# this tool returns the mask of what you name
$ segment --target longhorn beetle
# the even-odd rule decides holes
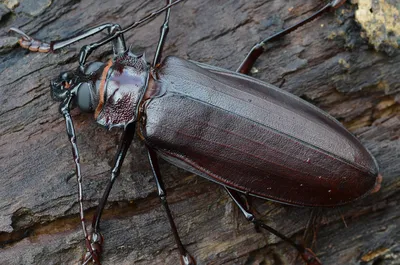
[[[99,41],[83,46],[79,54],[79,65],[76,70],[63,73],[50,83],[53,100],[61,101],[60,110],[65,119],[68,137],[72,145],[78,183],[80,214],[87,250],[82,264],[94,263],[99,265],[103,239],[99,229],[101,216],[114,181],[119,175],[121,166],[134,135],[136,124],[148,150],[148,156],[155,180],[159,197],[166,212],[181,258],[181,264],[195,264],[195,260],[186,250],[181,241],[166,199],[166,194],[158,163],[158,156],[177,166],[222,185],[248,221],[271,232],[293,246],[308,265],[322,264],[312,251],[298,244],[256,218],[248,207],[242,194],[268,199],[295,206],[324,207],[338,206],[355,200],[368,193],[379,189],[381,180],[375,159],[361,143],[333,118],[319,109],[304,101],[269,84],[247,76],[253,64],[265,49],[265,45],[280,38],[328,11],[342,5],[345,1],[333,0],[308,18],[256,44],[251,50],[235,72],[174,57],[162,59],[161,55],[168,31],[171,7],[184,0],[167,0],[165,6],[124,28],[114,23],[101,24],[73,37],[47,43],[36,40],[15,27],[10,29],[22,36],[19,42],[23,48],[40,52],[52,52],[106,30],[109,34]],[[122,127],[123,132],[109,182],[93,219],[91,233],[87,231],[84,219],[81,170],[75,132],[70,113],[71,106],[78,106],[82,111],[93,112],[97,122],[107,128]],[[166,13],[154,59],[149,65],[142,56],[134,55],[126,46],[123,34],[139,25],[149,21],[163,12]],[[112,42],[114,57],[107,62],[86,62],[90,54],[99,47]]]

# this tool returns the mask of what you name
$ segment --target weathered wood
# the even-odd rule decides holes
[[[77,67],[77,55],[80,45],[68,48],[57,54],[37,54],[17,48],[16,39],[5,32],[10,26],[19,27],[39,39],[48,40],[69,36],[86,27],[112,21],[125,25],[162,5],[165,1],[111,1],[25,0],[11,12],[1,5],[0,72],[0,199],[0,264],[76,264],[84,251],[78,215],[77,194],[72,157],[62,118],[58,112],[58,103],[51,101],[48,82],[62,71]],[[346,4],[343,8],[303,27],[270,48],[256,64],[253,75],[278,86],[285,80],[282,88],[306,99],[336,117],[355,133],[379,161],[384,179],[381,191],[345,207],[320,210],[315,250],[325,264],[400,264],[400,194],[398,190],[400,183],[400,53],[392,48],[390,54],[375,51],[361,35],[361,30],[354,18],[355,5]],[[252,225],[246,222],[219,186],[162,162],[162,170],[168,191],[168,198],[184,243],[200,264],[295,264],[296,253],[291,247],[267,233],[256,233]],[[235,70],[252,44],[311,13],[322,1],[315,0],[289,1],[237,1],[188,1],[173,9],[170,32],[164,53]],[[103,264],[178,264],[178,254],[165,216],[155,192],[155,187],[142,143],[135,141],[110,198],[102,226],[105,239]],[[95,124],[92,116],[73,111],[83,166],[87,215],[92,214],[106,184],[120,131],[107,131]],[[301,238],[312,209],[290,207],[260,200],[253,200],[258,212],[267,223],[293,238]],[[154,53],[162,17],[128,33],[126,39],[137,53],[145,51],[148,59]],[[110,55],[108,46],[95,53],[92,58],[103,60]]]

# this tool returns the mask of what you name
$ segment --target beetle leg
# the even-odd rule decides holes
[[[87,257],[93,259],[96,264],[99,264],[100,256],[102,250],[102,246],[103,239],[101,234],[99,230],[100,222],[103,211],[108,198],[109,194],[116,179],[119,176],[121,167],[123,163],[124,159],[133,139],[135,130],[135,123],[129,123],[126,127],[121,138],[117,153],[115,158],[114,165],[111,172],[111,177],[100,201],[95,214],[93,217],[92,226],[92,232],[90,238],[90,244],[88,248],[91,255],[87,255]]]
[[[255,62],[258,58],[266,49],[266,44],[275,41],[288,34],[292,32],[311,21],[320,16],[326,12],[338,8],[345,3],[345,0],[332,0],[332,1],[316,12],[309,17],[288,28],[276,33],[254,45],[241,64],[236,71],[244,74],[249,74],[250,71]]]
[[[276,230],[272,228],[256,218],[250,211],[246,210],[246,206],[238,192],[231,189],[225,186],[226,191],[244,215],[247,220],[268,231],[293,246],[299,253],[305,262],[309,265],[322,265],[316,255],[309,249],[307,249],[300,245],[296,243]]]
[[[21,35],[21,40],[27,42],[38,44],[46,44],[45,50],[42,52],[52,52],[94,35],[106,29],[108,30],[110,36],[100,41],[101,45],[111,41],[127,31],[136,27],[141,24],[150,20],[154,18],[166,10],[184,0],[178,0],[168,4],[162,8],[158,10],[153,12],[128,26],[127,28],[123,29],[117,24],[111,23],[107,23],[97,26],[93,27],[89,29],[84,32],[72,37],[67,38],[62,40],[52,41],[50,43],[46,43],[36,40],[29,36],[18,28],[10,28],[10,31],[13,31]],[[28,49],[30,45],[21,45],[22,47]],[[34,49],[33,51],[39,51]],[[106,40],[106,42],[103,41]]]
[[[160,62],[162,57],[162,53],[166,38],[169,31],[169,21],[171,10],[169,7],[166,11],[165,19],[163,24],[160,29],[160,35],[159,40],[154,58],[152,64],[153,67],[156,67]],[[171,4],[172,0],[166,0],[166,3],[167,5]]]
[[[80,163],[80,158],[78,149],[76,141],[76,134],[74,128],[72,119],[70,115],[70,108],[71,102],[73,95],[69,94],[64,101],[60,104],[60,111],[64,117],[66,124],[66,129],[68,137],[72,147],[73,156],[76,168],[76,175],[78,186],[78,200],[80,217],[82,228],[84,234],[86,246],[89,251],[87,256],[94,257],[95,254],[90,246],[90,242],[85,222],[83,206],[83,196],[82,179]]]
[[[111,23],[106,23],[89,29],[72,37],[67,38],[62,40],[52,41],[48,43],[40,41],[41,40],[36,40],[17,28],[10,28],[10,30],[22,36],[19,42],[22,47],[28,49],[32,51],[47,52],[52,52],[70,45],[74,43],[89,37],[97,34],[103,31],[103,30],[107,30],[109,35],[116,31],[120,31],[121,27],[117,24]]]
[[[255,211],[253,208],[253,197],[247,194],[245,194],[244,199],[245,199],[244,204],[246,206],[246,210],[250,212]],[[259,225],[254,223],[254,227],[256,232],[258,233],[262,231],[260,231],[260,227]]]
[[[52,52],[99,33],[105,29],[109,30],[109,36],[106,37],[99,41],[85,46],[81,49],[79,62],[82,69],[87,58],[91,53],[92,51],[105,44],[111,41],[114,41],[114,46],[117,42],[117,46],[122,47],[125,45],[122,35],[125,32],[153,19],[166,10],[179,3],[185,0],[177,0],[159,9],[136,21],[124,29],[121,29],[118,24],[108,23],[97,26],[75,36],[65,39],[57,41],[52,41],[49,43],[42,42],[34,39],[17,28],[10,28],[10,31],[14,31],[22,36],[19,42],[22,47],[33,51],[48,52]],[[119,48],[113,51],[119,53]]]
[[[127,50],[125,41],[124,36],[125,35],[121,34],[113,40],[112,43],[114,55],[115,56],[121,55],[125,53],[126,51]],[[115,34],[113,33],[119,31],[122,29],[119,24],[115,24],[114,26],[108,29],[108,34],[110,35]]]
[[[154,150],[148,147],[148,156],[149,160],[157,186],[158,195],[164,208],[172,230],[179,252],[181,256],[181,265],[195,265],[196,263],[194,259],[187,251],[184,247],[179,236],[177,229],[170,210],[168,203],[166,199],[166,191],[164,187],[164,184],[162,180],[161,173],[159,167],[157,155]]]
[[[80,67],[83,72],[85,62],[86,62],[88,56],[96,49],[113,40],[124,33],[131,29],[136,28],[137,26],[154,18],[164,11],[169,9],[173,6],[184,0],[177,0],[173,2],[168,1],[166,6],[158,10],[153,12],[139,20],[134,22],[129,26],[124,29],[119,30],[115,30],[113,33],[99,41],[82,47],[80,53],[79,57],[79,61]],[[169,12],[168,10],[166,19],[168,26]],[[163,46],[163,41],[161,41],[161,46]],[[164,37],[161,38],[166,38],[166,32]]]

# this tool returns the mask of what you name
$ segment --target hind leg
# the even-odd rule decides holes
[[[318,11],[313,14],[309,17],[288,28],[281,31],[265,39],[254,45],[245,58],[237,70],[237,72],[244,74],[249,74],[249,73],[255,62],[258,58],[266,49],[266,44],[275,41],[288,34],[294,31],[300,27],[306,24],[330,10],[339,8],[346,1],[342,0],[333,0]]]

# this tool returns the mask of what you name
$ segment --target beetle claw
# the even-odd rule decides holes
[[[187,252],[186,251],[185,255],[181,255],[180,259],[181,263],[181,265],[196,265],[196,263],[193,257]]]
[[[11,31],[16,33],[20,35],[21,37],[18,42],[22,48],[29,49],[30,51],[37,52],[41,52],[46,53],[51,51],[52,49],[50,44],[37,40],[31,37],[21,30],[17,28],[11,28],[10,27],[9,32]]]
[[[83,261],[82,265],[90,264],[89,263],[89,262],[93,262],[93,264],[98,265],[100,265],[100,258],[102,251],[102,245],[103,241],[104,241],[102,236],[100,233],[96,232],[97,233],[92,233],[89,237],[86,242],[86,245],[87,251],[83,259]]]
[[[10,32],[14,32],[22,36],[23,39],[28,40],[32,40],[34,39],[21,30],[17,28],[12,27],[7,31]]]

